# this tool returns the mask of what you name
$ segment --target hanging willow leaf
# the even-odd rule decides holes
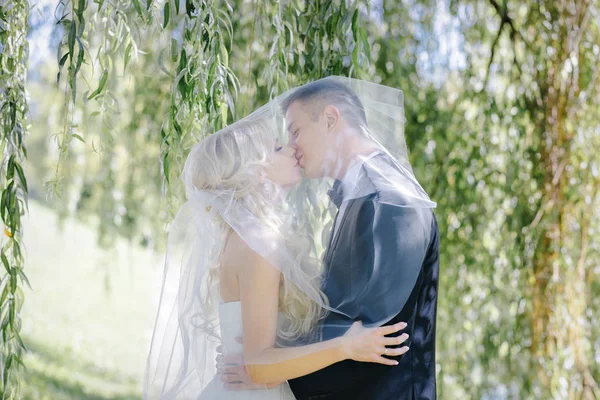
[[[170,153],[166,152],[163,157],[163,166],[164,176],[168,183],[170,183],[170,177],[169,158],[169,154]]]
[[[140,0],[133,0],[134,7],[136,11],[142,20],[144,19],[144,15],[140,4],[139,1]]]
[[[4,253],[4,251],[3,250],[0,254],[1,260],[8,274],[12,273],[11,272],[11,269],[7,258],[6,257]]]
[[[83,143],[85,143],[85,141],[80,135],[76,134],[72,134],[73,138],[74,137]]]
[[[85,24],[85,18],[83,14],[82,12],[82,14],[78,14],[77,13],[78,17],[77,36],[75,37],[79,37],[83,36],[85,29],[86,25]]]
[[[63,55],[59,62],[59,69],[63,67],[70,53],[68,52],[64,55]]]
[[[9,373],[14,355],[12,354],[10,354],[7,358],[6,362],[4,366],[3,375],[3,382],[7,382],[8,380]]]
[[[57,73],[56,84],[58,85],[60,81],[61,71],[61,70],[70,54],[68,51],[65,55],[63,55],[59,62],[59,72]]]
[[[83,63],[85,54],[84,50],[84,46],[78,36],[76,40],[78,44],[79,48],[77,60],[75,68],[74,75],[76,75],[79,71]]]
[[[68,35],[68,39],[67,44],[68,44],[69,54],[71,61],[73,58],[74,51],[76,32],[76,24],[74,20],[70,20],[70,27]]]
[[[124,66],[123,70],[125,74],[125,72],[129,63],[131,56],[132,44],[130,41],[126,47],[124,57]]]
[[[173,77],[172,73],[169,70],[165,65],[164,58],[165,57],[164,55],[167,51],[167,49],[161,49],[158,55],[158,64],[160,69],[168,76]]]
[[[353,38],[355,42],[358,40],[358,32],[359,28],[358,23],[359,11],[360,10],[356,9],[353,14],[351,27]]]
[[[177,61],[178,56],[179,52],[177,41],[176,39],[172,38],[171,39],[171,44],[170,48],[171,52],[171,59],[173,62]]]
[[[165,30],[168,25],[170,20],[170,3],[168,0],[165,4],[164,8],[163,17],[163,24],[162,26]]]
[[[83,15],[83,13],[87,8],[87,0],[79,0],[78,5],[77,12],[79,15]]]
[[[14,159],[14,155],[11,155],[8,162],[7,167],[7,179],[9,180],[13,178],[14,176],[14,165],[15,161]]]
[[[100,80],[98,88],[88,96],[88,100],[90,100],[94,98],[100,94],[103,90],[107,81],[108,77],[108,70],[105,69],[102,74]]]
[[[18,162],[15,162],[14,165],[15,168],[20,180],[21,185],[22,185],[24,190],[27,194],[28,191],[28,188],[27,181],[25,177],[25,175],[21,166]]]

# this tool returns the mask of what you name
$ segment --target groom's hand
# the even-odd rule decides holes
[[[218,345],[217,350],[218,356],[216,357],[218,374],[226,389],[235,391],[246,390],[253,390],[277,387],[284,382],[278,382],[266,384],[257,384],[252,381],[245,367],[244,357],[242,353],[223,355],[222,352],[222,347]],[[236,341],[241,344],[243,339],[236,337]]]

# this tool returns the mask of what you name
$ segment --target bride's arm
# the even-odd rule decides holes
[[[278,314],[280,272],[261,256],[248,249],[243,268],[238,271],[241,299],[244,355],[246,368],[252,381],[261,384],[283,381],[303,376],[349,358],[359,361],[374,362],[395,366],[396,361],[382,357],[385,347],[402,343],[406,338],[401,337],[387,338],[383,336],[404,328],[400,324],[374,329],[367,329],[357,325],[350,329],[352,334],[310,345],[288,348],[275,348]],[[408,348],[388,348],[388,356],[403,354]]]

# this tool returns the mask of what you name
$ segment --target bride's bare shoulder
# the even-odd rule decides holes
[[[270,274],[277,271],[271,265],[268,261],[259,254],[252,250],[244,240],[235,232],[233,232],[228,239],[223,252],[221,264],[224,269],[229,270],[235,270],[239,272],[239,268],[243,267],[244,271],[248,271],[252,274],[265,272]]]
[[[233,231],[228,238],[223,251],[222,260],[222,264],[227,265],[237,265],[240,261],[245,260],[246,262],[252,257],[258,256],[237,233],[238,232]]]

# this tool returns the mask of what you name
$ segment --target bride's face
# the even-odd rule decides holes
[[[295,152],[291,147],[283,146],[278,142],[277,142],[269,165],[266,170],[267,178],[276,184],[286,188],[292,187],[298,184],[302,179],[300,167],[296,158],[295,157]]]

